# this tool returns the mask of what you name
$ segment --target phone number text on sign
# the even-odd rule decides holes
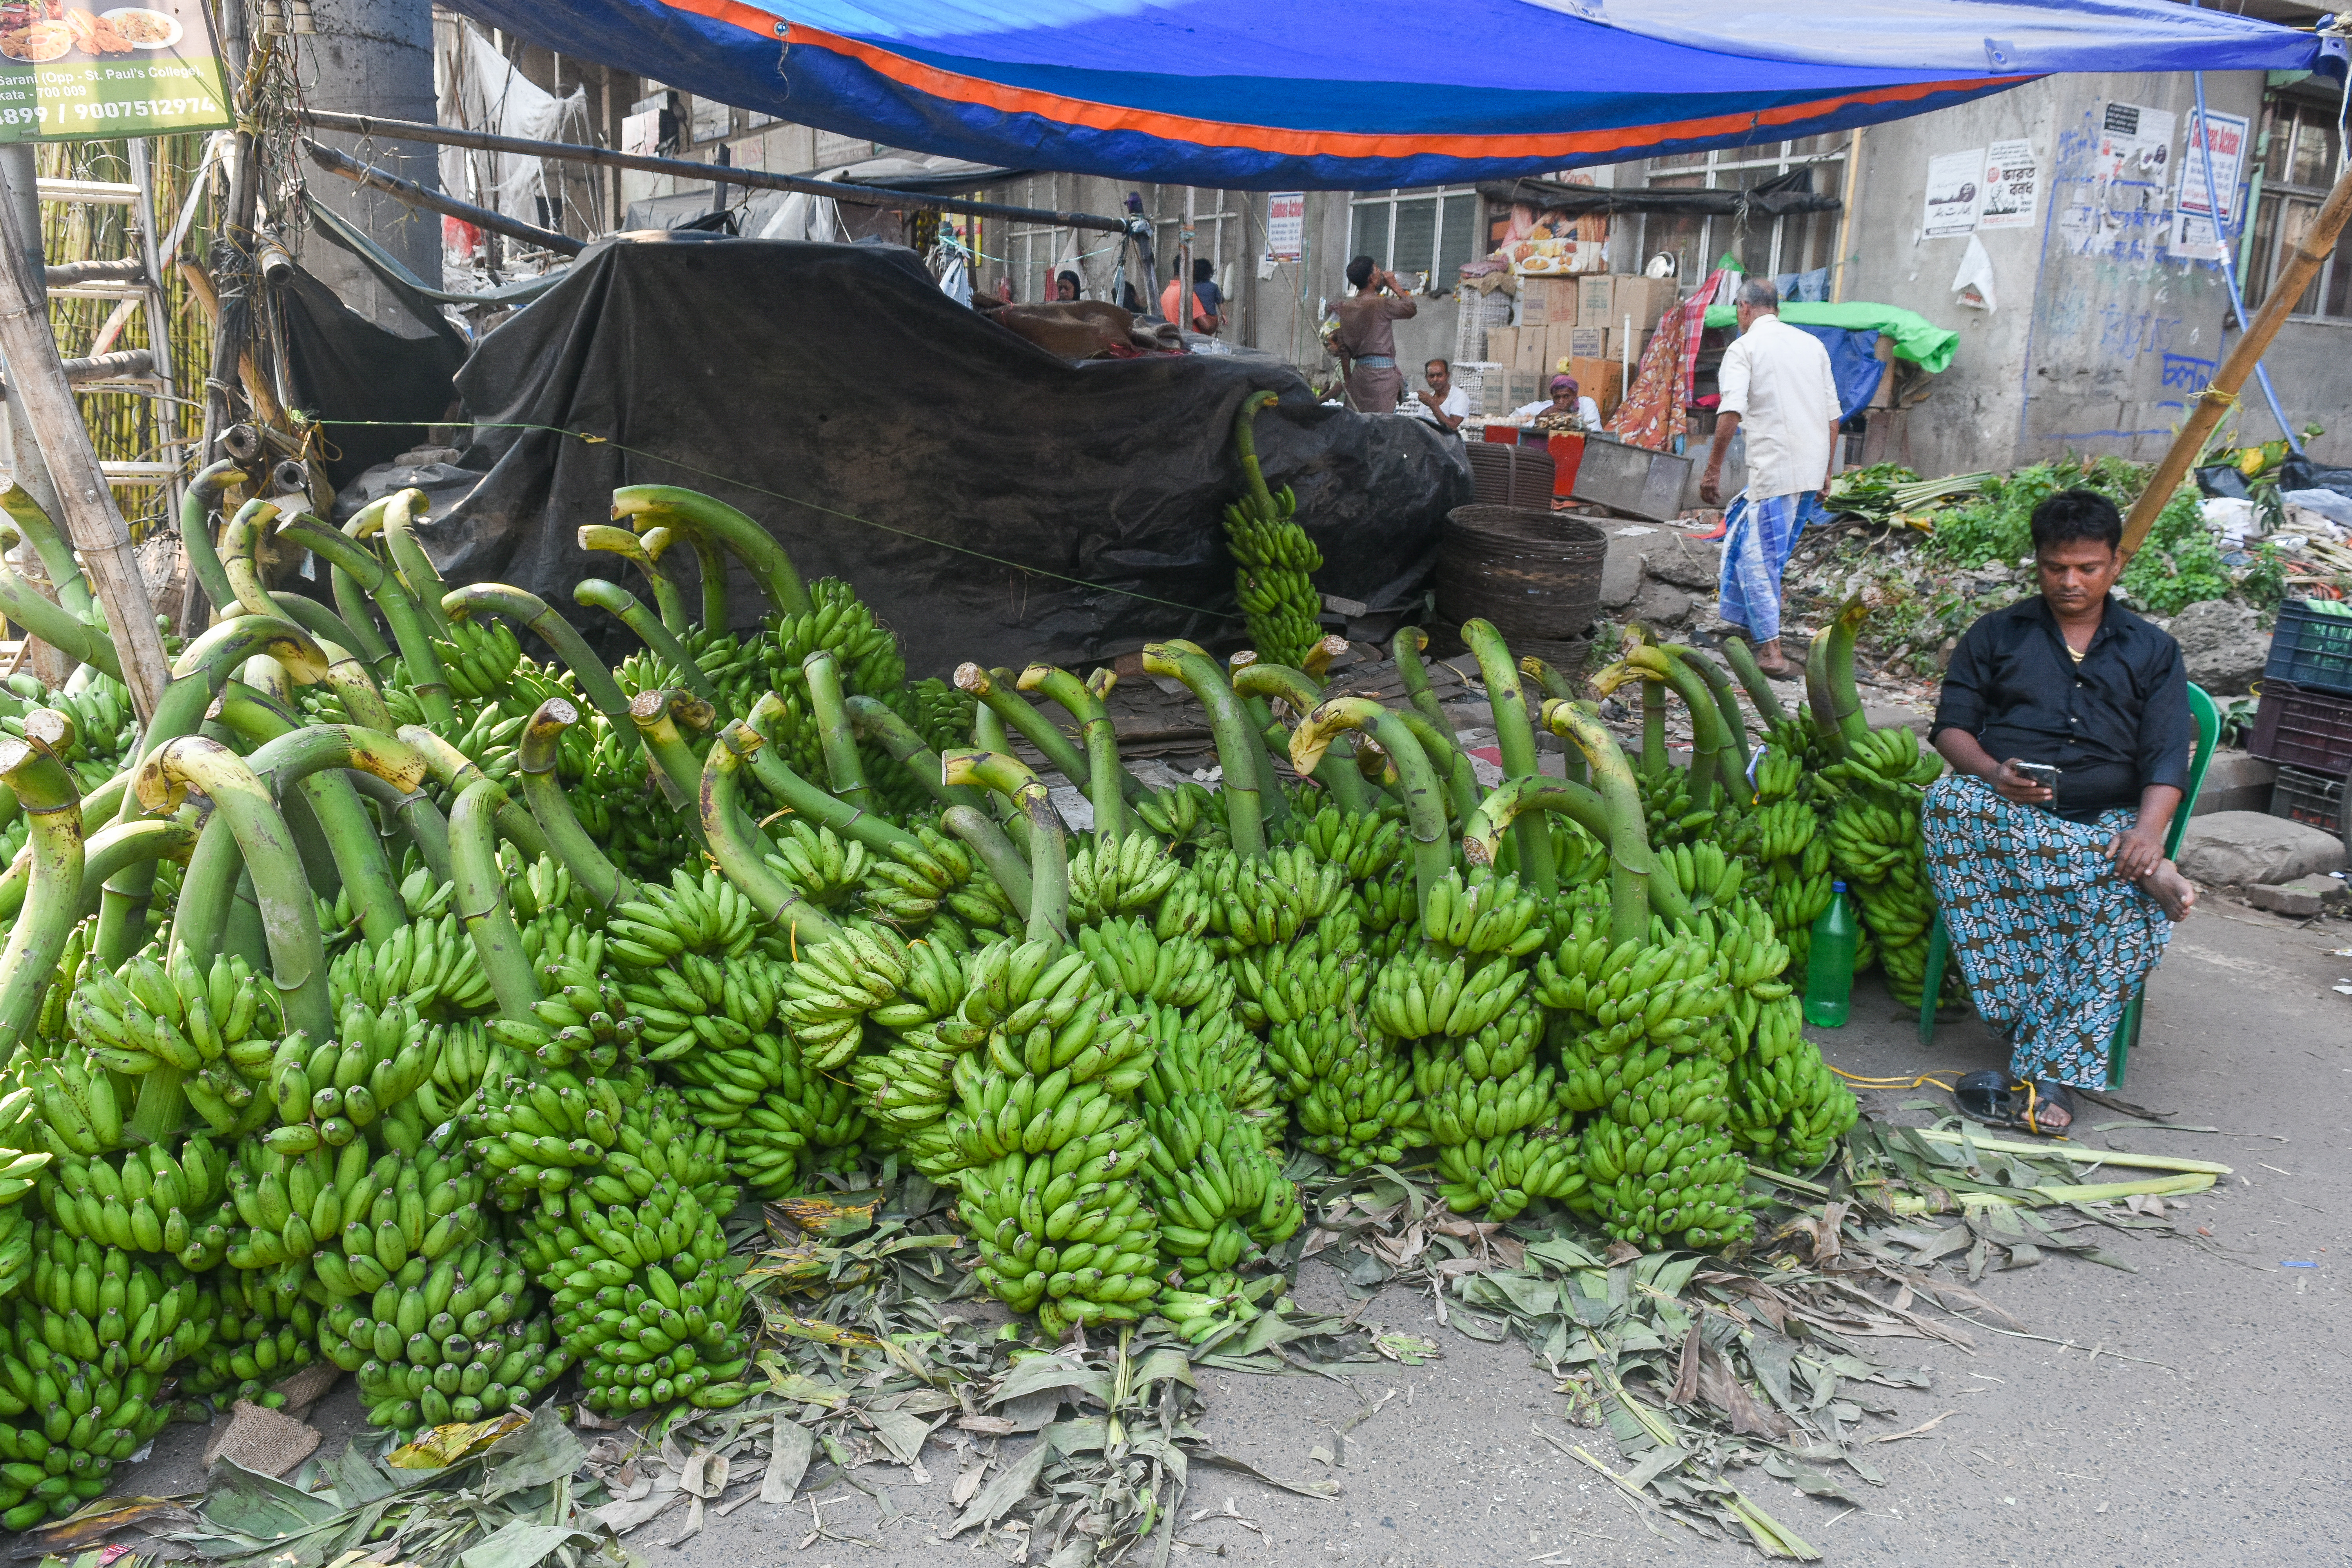
[[[91,103],[78,102],[57,106],[59,125],[140,120],[168,120],[178,122],[194,119],[216,117],[222,112],[216,101],[207,97]],[[50,121],[50,105],[29,107],[0,106],[0,126],[39,125],[47,127]]]

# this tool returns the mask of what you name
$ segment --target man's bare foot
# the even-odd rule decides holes
[[[2155,869],[2137,881],[2137,886],[2158,900],[2169,919],[2175,922],[2186,921],[2197,902],[2197,889],[2179,871],[2170,860],[2159,862]]]

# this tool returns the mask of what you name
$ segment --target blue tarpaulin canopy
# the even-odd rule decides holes
[[[2057,71],[2342,70],[2339,41],[2167,0],[1454,0],[1417,25],[1359,0],[457,0],[466,13],[567,55],[590,58],[690,92],[873,142],[999,164],[1222,188],[1364,189],[1454,183],[1790,139],[1910,116],[1985,96]]]

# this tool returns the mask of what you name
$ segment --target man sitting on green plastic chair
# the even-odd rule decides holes
[[[2125,1006],[2162,956],[2171,924],[2187,917],[2197,895],[2163,850],[2188,782],[2192,731],[2185,666],[2176,640],[2108,596],[2123,567],[2121,516],[2105,497],[2079,489],[2050,496],[2031,515],[2041,594],[1979,618],[1960,639],[1948,669],[1930,740],[1954,770],[1928,789],[1923,826],[1930,875],[1954,950],[1982,1018],[2012,1044],[2010,1071],[1970,1074],[1958,1085],[1962,1108],[1990,1121],[2051,1133],[2064,1130],[2074,1115],[2064,1087],[2098,1088],[2107,1082],[2108,1053]]]

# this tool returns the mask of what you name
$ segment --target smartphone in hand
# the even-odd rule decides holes
[[[2052,801],[2041,804],[2053,806],[2060,772],[2057,765],[2014,761],[2010,765],[2020,773],[2052,792]]]

